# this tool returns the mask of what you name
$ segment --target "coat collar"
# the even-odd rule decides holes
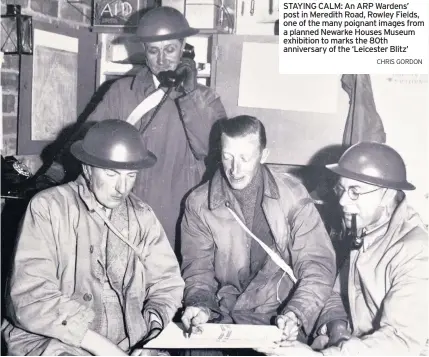
[[[75,191],[77,191],[79,196],[87,208],[90,212],[94,212],[96,207],[101,208],[105,211],[108,217],[113,211],[106,208],[99,203],[98,202],[95,197],[91,190],[89,189],[86,180],[81,173],[75,181],[68,183]],[[120,205],[123,206],[123,204]]]
[[[221,205],[234,198],[229,186],[221,171],[223,169],[218,169],[211,180],[209,184],[209,208],[212,210],[217,208]],[[264,165],[262,165],[262,178],[264,190],[263,195],[275,199],[280,199],[279,190],[274,178],[270,170]]]
[[[89,189],[86,181],[82,174],[78,176],[78,178],[74,181],[69,183],[69,184],[74,190],[78,192],[79,197],[80,197],[87,208],[90,212],[94,211],[95,207],[97,207],[98,204],[93,193]]]
[[[384,219],[384,223],[382,223],[365,235],[363,246],[363,251],[366,251],[373,245],[381,239],[391,239],[387,237],[393,237],[398,228],[402,225],[404,221],[410,219],[410,218],[415,219],[415,212],[411,211],[407,203],[406,197],[404,195],[391,216]]]
[[[133,77],[130,87],[131,90],[135,90],[140,91],[146,95],[148,95],[157,89],[154,82],[153,75],[149,68],[145,66],[143,66],[141,70],[136,74]]]

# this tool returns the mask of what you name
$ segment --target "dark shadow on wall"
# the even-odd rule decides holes
[[[69,152],[70,145],[77,140],[82,139],[87,130],[95,123],[87,122],[87,119],[101,101],[108,90],[114,81],[106,81],[93,96],[83,111],[79,116],[76,122],[62,129],[55,141],[46,146],[42,152],[41,157],[43,164],[33,177],[33,181],[40,179],[41,176],[45,175],[51,178],[58,184],[70,181],[77,177],[79,169],[76,161]]]
[[[123,34],[116,37],[112,40],[112,44],[115,45],[120,44],[124,46],[127,54],[127,58],[115,62],[115,63],[126,64],[131,64],[134,66],[140,66],[145,65],[146,61],[142,42],[135,34],[137,27],[133,26],[133,24],[138,23],[144,14],[152,8],[145,8],[131,15],[126,24],[123,31]],[[134,73],[132,69],[127,75]]]
[[[308,165],[292,171],[291,173],[299,178],[306,187],[314,201],[327,230],[331,237],[337,256],[337,263],[341,262],[344,256],[348,254],[349,250],[347,242],[345,242],[342,236],[343,227],[342,226],[342,213],[338,201],[338,199],[332,190],[339,177],[324,166],[330,164],[337,163],[345,149],[342,145],[332,145],[324,148],[314,154]]]
[[[215,122],[212,127],[209,136],[208,153],[205,159],[205,165],[206,169],[203,175],[202,179],[202,183],[209,181],[213,176],[216,171],[221,165],[221,156],[220,152],[221,148],[221,144],[220,140],[221,136],[221,122],[227,118],[224,119],[220,119]]]

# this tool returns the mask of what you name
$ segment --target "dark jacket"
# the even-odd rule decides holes
[[[303,185],[291,176],[272,172],[263,165],[263,182],[264,186],[262,207],[275,241],[272,247],[292,268],[299,282],[296,289],[291,295],[293,284],[289,277],[269,258],[244,291],[240,291],[239,270],[249,269],[249,246],[252,240],[234,219],[225,206],[228,205],[244,220],[240,207],[219,171],[210,182],[196,189],[188,198],[182,225],[182,274],[186,284],[184,296],[184,306],[201,306],[206,307],[225,316],[229,315],[235,323],[269,324],[274,316],[291,310],[299,317],[307,334],[309,334],[320,311],[331,293],[336,271],[335,254],[330,240],[318,212]]]

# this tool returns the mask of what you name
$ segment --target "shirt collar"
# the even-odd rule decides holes
[[[160,83],[156,76],[155,75],[151,75],[153,76],[153,80],[155,88],[159,88]]]
[[[209,206],[211,210],[215,209],[221,205],[225,203],[234,197],[225,178],[223,176],[221,169],[218,169],[214,175],[210,182],[209,189]],[[275,181],[274,177],[270,171],[265,165],[261,165],[262,176],[264,195],[265,196],[275,199],[279,199],[279,189]]]
[[[73,182],[69,183],[72,187],[75,186],[78,193],[80,197],[90,212],[94,211],[96,207],[100,208],[105,213],[107,217],[110,217],[112,210],[103,206],[96,200],[95,196],[92,192],[88,187],[87,183],[83,175],[79,175],[79,177]]]
[[[143,66],[138,72],[138,73],[134,75],[130,85],[130,90],[137,91],[137,93],[141,93],[147,96],[148,95],[157,89],[157,88],[154,84],[154,80],[153,75],[149,68],[145,66]]]
[[[363,244],[363,250],[364,252],[372,246],[378,239],[379,238],[384,236],[388,230],[390,218],[384,219],[386,220],[380,221],[378,222],[376,226],[374,226],[368,230],[364,230],[362,234],[363,237],[364,235]]]

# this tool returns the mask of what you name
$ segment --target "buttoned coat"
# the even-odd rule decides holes
[[[94,196],[89,190],[81,175],[76,181],[40,192],[30,202],[20,229],[8,296],[8,319],[3,322],[2,331],[10,353],[16,355],[55,355],[65,351],[74,354],[88,354],[79,348],[85,334],[89,328],[96,330],[100,320],[94,309],[94,303],[101,304],[104,276],[108,275],[113,287],[119,295],[124,313],[124,319],[131,347],[148,334],[148,311],[156,311],[164,325],[168,324],[181,304],[184,285],[176,258],[160,223],[148,205],[133,197],[128,197],[124,203],[112,210],[111,221],[120,232],[138,248],[138,255],[110,231],[103,221],[94,211],[96,203]],[[108,265],[104,265],[100,257],[102,247],[98,244],[103,233],[108,235],[107,255]]]

